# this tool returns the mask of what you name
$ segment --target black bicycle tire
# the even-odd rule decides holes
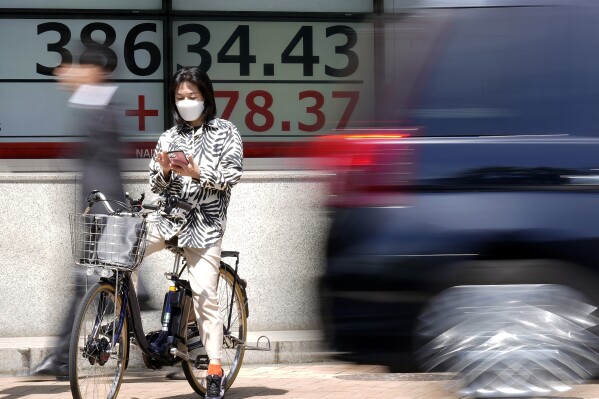
[[[101,282],[93,285],[87,292],[83,298],[77,312],[71,335],[69,351],[69,377],[71,392],[74,399],[86,399],[86,396],[82,395],[80,388],[78,368],[79,352],[79,335],[85,316],[90,305],[99,293],[106,291],[114,295],[115,291],[114,285],[106,282]],[[128,353],[129,337],[127,318],[125,317],[121,331],[121,338],[119,341],[122,346],[123,359],[115,377],[116,384],[112,392],[107,398],[116,398],[120,389],[126,366]],[[117,299],[122,302],[122,297]]]
[[[247,299],[244,291],[240,284],[240,277],[233,272],[221,267],[219,274],[219,279],[223,278],[231,287],[235,278],[236,283],[234,293],[236,306],[241,314],[240,320],[242,331],[242,337],[238,337],[245,343],[247,339]],[[195,392],[204,397],[206,393],[205,389],[193,373],[193,364],[184,360],[181,364],[183,371],[188,382]],[[235,369],[232,371],[225,370],[227,377],[225,391],[231,387],[237,376],[242,366],[245,352],[245,344],[239,346],[238,352],[236,356]],[[193,307],[190,307],[190,312],[193,312]]]

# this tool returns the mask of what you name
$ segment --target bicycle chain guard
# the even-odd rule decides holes
[[[162,360],[152,357],[142,352],[142,358],[145,366],[149,369],[156,370],[161,369],[164,364]],[[156,341],[159,337],[161,331],[154,331],[146,334],[146,339],[150,344]]]

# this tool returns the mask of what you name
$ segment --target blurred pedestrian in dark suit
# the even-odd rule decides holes
[[[99,190],[109,199],[125,201],[120,162],[122,148],[118,123],[118,116],[122,109],[113,101],[118,86],[106,82],[106,76],[115,68],[117,60],[113,57],[114,53],[104,52],[94,41],[81,46],[79,51],[73,51],[73,59],[79,59],[79,63],[62,64],[54,71],[61,87],[73,93],[68,102],[76,133],[85,136],[77,155],[80,160],[81,180],[81,189],[77,206],[78,211],[82,211],[87,204],[85,200],[92,190]],[[81,299],[90,285],[96,282],[93,277],[87,277],[85,268],[74,266],[75,295],[65,315],[55,350],[36,367],[31,370],[30,375],[47,375],[59,377],[67,377],[70,339],[74,319]],[[138,290],[142,307],[147,309],[148,295],[140,283]],[[105,213],[105,209],[99,204],[93,208],[93,213]]]

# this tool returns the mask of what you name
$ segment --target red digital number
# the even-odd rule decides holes
[[[348,98],[349,101],[341,117],[337,126],[337,129],[344,129],[356,106],[359,99],[359,91],[332,91],[332,98]]]
[[[316,116],[316,121],[312,124],[305,124],[301,122],[297,123],[300,130],[308,132],[314,132],[320,130],[324,126],[325,122],[325,117],[324,113],[320,110],[324,104],[324,96],[320,92],[312,90],[304,91],[299,93],[299,99],[302,100],[306,98],[312,98],[315,100],[313,105],[306,108],[307,113],[312,114]]]
[[[274,121],[274,115],[269,110],[273,103],[272,95],[268,92],[263,90],[256,90],[249,93],[246,98],[246,104],[250,112],[246,113],[245,122],[246,126],[251,130],[257,132],[264,132],[272,128]],[[256,114],[263,116],[265,120],[263,125],[256,124],[254,120]],[[261,97],[263,98],[263,105],[256,104],[256,98]]]
[[[229,119],[238,101],[239,97],[239,91],[215,91],[214,94],[215,98],[228,98],[228,100],[224,110],[220,116],[224,119]]]
[[[269,130],[273,127],[275,119],[273,113],[269,110],[274,101],[272,96],[269,92],[262,90],[256,90],[246,94],[245,103],[249,110],[245,117],[245,123],[248,129],[255,132],[264,132]],[[315,132],[321,130],[324,126],[327,118],[322,110],[325,102],[324,96],[321,92],[313,90],[307,90],[299,93],[299,100],[313,99],[313,104],[306,107],[306,113],[314,115],[315,119],[313,124],[298,122],[298,129],[305,132]],[[359,91],[332,91],[332,99],[349,99],[337,125],[337,129],[343,129],[345,128],[355,109],[359,100]],[[215,97],[228,99],[221,116],[224,120],[230,118],[239,100],[240,95],[238,91],[215,91]],[[255,121],[256,114],[262,116],[265,121],[261,124]],[[260,97],[262,101],[257,101]],[[284,122],[288,125],[288,121]]]

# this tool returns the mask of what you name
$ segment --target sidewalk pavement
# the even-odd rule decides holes
[[[248,345],[255,345],[259,337],[266,336],[270,341],[271,351],[251,351],[247,350],[244,359],[244,364],[311,363],[310,362],[329,360],[330,356],[323,345],[320,330],[299,330],[297,331],[260,331],[248,332]],[[0,338],[0,375],[12,375],[25,372],[34,367],[47,355],[51,353],[56,337],[18,337],[16,338]],[[129,364],[134,368],[143,368],[143,361],[139,349],[133,347]],[[263,347],[268,344],[266,339],[260,339],[259,346]]]
[[[247,351],[242,368],[233,386],[227,393],[227,399],[257,398],[262,399],[336,399],[357,397],[363,399],[457,399],[455,382],[449,374],[431,373],[415,373],[411,374],[389,373],[383,366],[357,365],[332,361],[330,355],[322,350],[319,333],[314,331],[298,332],[264,332],[252,334],[254,340],[262,334],[269,336],[273,350],[269,352]],[[30,398],[49,399],[71,398],[69,383],[50,378],[38,380],[27,377],[15,377],[16,373],[21,373],[37,363],[48,350],[50,339],[42,338],[0,339],[0,395],[0,399]],[[177,369],[170,367],[155,371],[144,369],[140,362],[136,367],[130,362],[131,369],[127,370],[118,398],[135,399],[159,399],[166,398],[185,399],[200,398],[191,388],[187,382],[167,380],[165,375]],[[599,399],[599,380],[577,386],[560,395],[560,399]],[[134,349],[132,355],[140,352]]]
[[[343,399],[355,397],[362,399],[457,399],[452,387],[453,382],[449,375],[429,373],[405,374],[392,374],[378,366],[358,365],[320,362],[304,364],[244,365],[233,385],[226,395],[227,399],[257,398],[262,399]],[[163,376],[173,368],[167,370],[151,371],[127,371],[118,397],[133,399],[189,399],[198,398],[186,381],[176,381],[166,380]],[[52,380],[36,381],[21,377],[0,377],[0,398],[5,399],[25,398],[56,399],[71,398],[69,383]],[[592,399],[599,398],[599,384],[590,383],[577,386],[560,397]]]
[[[376,366],[361,366],[342,363],[330,363],[322,362],[305,364],[244,365],[233,385],[226,395],[227,399],[257,398],[262,399],[285,399],[289,398],[306,399],[318,398],[323,399],[359,398],[386,399],[396,398],[401,399],[454,399],[455,395],[446,387],[448,380],[432,374],[388,374],[383,368]],[[164,378],[165,374],[173,369],[154,371],[127,371],[118,397],[134,399],[160,399],[164,398],[185,399],[200,398],[185,381],[171,381]],[[25,398],[54,399],[71,398],[69,383],[52,380],[36,381],[21,377],[0,377],[0,398],[4,399]]]

